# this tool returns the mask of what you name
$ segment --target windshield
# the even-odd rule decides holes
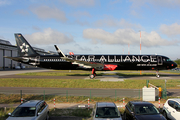
[[[166,61],[173,61],[171,59],[167,59]]]
[[[12,114],[11,117],[31,117],[35,116],[35,107],[19,107],[15,109]]]
[[[120,116],[120,114],[117,108],[113,107],[98,107],[96,111],[96,113],[95,117],[98,118],[119,118]]]
[[[142,105],[140,106],[135,106],[135,114],[139,115],[150,114],[159,114],[159,112],[155,106],[151,105]]]

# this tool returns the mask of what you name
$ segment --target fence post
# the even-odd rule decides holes
[[[140,88],[139,90],[139,100],[140,98]]]
[[[22,90],[20,90],[20,96],[22,99]]]
[[[148,89],[149,80],[146,80],[146,85]]]
[[[68,103],[68,90],[66,90],[66,97]]]
[[[89,97],[88,99],[88,111],[89,109]]]
[[[123,108],[125,108],[125,98],[123,98]]]
[[[23,103],[23,98],[21,98],[21,103]]]
[[[90,91],[90,100],[91,98],[91,89]]]
[[[6,115],[6,107],[4,107],[4,112]]]
[[[116,91],[115,89],[115,102],[116,100],[116,95],[117,97]]]
[[[45,100],[45,89],[44,91],[44,102]]]
[[[55,97],[54,99],[54,112],[55,110]]]
[[[21,102],[22,103],[23,103],[22,92],[22,90],[20,90]]]
[[[159,111],[160,109],[160,96],[159,98]]]

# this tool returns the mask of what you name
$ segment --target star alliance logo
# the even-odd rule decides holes
[[[20,45],[21,52],[26,53],[28,52],[29,45],[26,45],[24,42],[21,47]]]

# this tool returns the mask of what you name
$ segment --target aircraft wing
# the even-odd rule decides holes
[[[103,69],[104,68],[104,64],[100,63],[92,62],[83,61],[77,60],[71,58],[67,58],[62,52],[56,45],[54,45],[60,57],[65,60],[72,63],[72,64],[76,64],[83,68],[90,68]]]

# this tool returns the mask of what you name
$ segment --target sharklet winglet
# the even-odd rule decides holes
[[[66,57],[62,51],[57,47],[59,46],[54,45],[60,57],[65,58],[66,58]]]

